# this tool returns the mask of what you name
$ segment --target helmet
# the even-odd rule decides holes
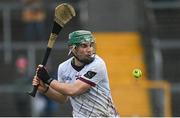
[[[95,40],[91,32],[90,31],[82,30],[79,30],[75,31],[69,34],[69,39],[68,43],[69,45],[73,45],[77,46],[77,45],[82,43],[85,42],[94,42]]]
[[[73,46],[74,47],[70,49],[68,55],[71,54],[72,50],[74,50],[75,47],[83,43],[87,43],[86,42],[90,43],[94,43],[95,41],[95,39],[90,31],[82,30],[78,30],[76,31],[75,31],[69,34],[69,39],[68,44],[69,46]],[[88,59],[81,59],[76,53],[72,53],[75,58],[81,62],[85,64],[89,64],[90,63],[94,60],[95,56],[95,47],[93,47],[93,55]]]

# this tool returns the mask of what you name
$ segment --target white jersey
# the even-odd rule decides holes
[[[84,66],[79,72],[73,68],[71,63],[73,58],[71,58],[59,65],[58,72],[58,81],[65,83],[72,83],[78,79],[92,86],[89,90],[82,94],[74,97],[70,97],[70,99],[73,109],[73,116],[76,117],[118,117],[118,115],[113,104],[111,95],[109,85],[108,77],[105,63],[104,62],[100,57],[96,55],[94,60],[93,62],[89,64]]]

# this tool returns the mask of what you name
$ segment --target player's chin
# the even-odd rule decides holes
[[[94,56],[92,57],[93,56],[89,56],[89,57],[84,59],[84,62],[88,64],[92,62],[94,60]]]

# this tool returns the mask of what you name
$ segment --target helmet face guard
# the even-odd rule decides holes
[[[79,31],[75,31],[69,34],[69,38],[68,45],[71,46],[72,46],[72,47],[69,52],[69,54],[76,48],[77,48],[83,44],[87,44],[91,46],[92,48],[93,46],[93,55],[88,59],[81,59],[78,57],[79,56],[73,53],[73,55],[76,59],[85,64],[89,64],[90,63],[94,60],[96,51],[95,43],[95,39],[90,31],[82,30],[77,30]]]

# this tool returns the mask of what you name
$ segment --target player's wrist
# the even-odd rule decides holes
[[[45,90],[42,92],[44,94],[48,92],[49,88],[49,86],[46,86]]]
[[[45,83],[49,85],[50,85],[50,84],[53,80],[53,78],[49,78]]]

